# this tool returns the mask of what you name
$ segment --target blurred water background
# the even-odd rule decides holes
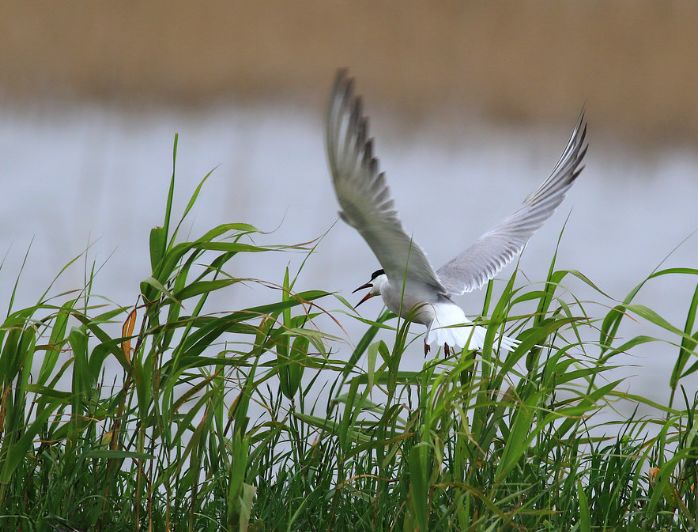
[[[173,135],[180,133],[177,204],[181,210],[199,179],[216,167],[187,228],[195,235],[218,223],[244,221],[270,232],[259,243],[301,243],[322,235],[336,220],[337,207],[325,162],[322,121],[327,93],[337,66],[349,66],[365,96],[379,155],[404,222],[437,265],[447,261],[517,206],[551,171],[583,104],[590,124],[590,148],[584,173],[559,211],[531,241],[520,264],[531,283],[543,281],[565,219],[570,215],[559,252],[558,267],[580,270],[614,298],[621,299],[698,226],[698,102],[698,72],[694,67],[698,8],[685,2],[613,1],[545,5],[533,2],[448,2],[432,7],[412,0],[399,4],[303,2],[299,7],[284,3],[210,3],[205,7],[184,2],[94,3],[79,8],[72,4],[4,2],[0,9],[0,185],[4,200],[0,215],[0,251],[7,254],[0,275],[0,301],[7,301],[27,248],[31,245],[16,303],[33,304],[63,264],[90,245],[89,258],[105,264],[98,274],[96,291],[124,305],[135,303],[139,282],[148,275],[148,230],[161,222],[170,170]],[[301,273],[297,287],[335,291],[347,296],[379,266],[357,233],[340,222],[330,230]],[[662,401],[677,349],[654,343],[639,349],[618,372],[627,378],[626,388]],[[696,280],[675,278],[649,282],[637,298],[681,329]],[[285,265],[298,268],[304,257],[297,253],[242,256],[232,274],[281,282]],[[211,303],[220,310],[267,302],[279,295],[252,284],[236,287]],[[663,266],[698,266],[698,236],[678,247]],[[350,345],[357,341],[364,327],[346,316],[343,331],[328,321],[327,327]],[[84,267],[69,269],[54,291],[82,286]],[[664,335],[645,323],[627,324],[623,334]],[[482,293],[459,299],[469,315],[481,309]],[[582,299],[603,299],[577,281],[568,285]],[[362,307],[369,318],[379,314],[378,302]],[[421,367],[419,350],[403,364]]]

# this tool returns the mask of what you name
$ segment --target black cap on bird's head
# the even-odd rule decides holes
[[[355,289],[352,293],[356,293],[357,291],[368,288],[373,288],[374,284],[373,283],[374,280],[381,275],[384,275],[385,273],[383,269],[380,269],[373,272],[371,276],[371,280]],[[369,291],[359,302],[355,307],[356,308],[361,304],[372,297],[378,294],[371,293],[374,291]]]
[[[371,276],[371,279],[372,281],[379,276],[385,274],[385,272],[383,269],[379,269],[379,270],[374,271]]]

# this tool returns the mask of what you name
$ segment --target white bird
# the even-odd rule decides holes
[[[382,268],[372,273],[370,280],[355,290],[370,289],[356,306],[374,296],[381,295],[387,308],[410,321],[426,325],[424,352],[428,354],[430,345],[443,346],[446,354],[453,348],[479,349],[483,347],[486,330],[467,319],[464,312],[450,297],[481,288],[518,254],[535,231],[551,216],[583,169],[581,162],[586,153],[586,125],[582,114],[561,157],[550,175],[535,192],[526,198],[522,207],[483,235],[464,251],[437,270],[433,268],[422,249],[404,229],[390,195],[384,173],[379,171],[378,161],[374,156],[373,139],[369,137],[368,120],[363,114],[361,97],[354,94],[354,83],[345,70],[339,70],[331,94],[326,125],[326,149],[336,195],[341,208],[338,216],[360,233],[375,255]],[[502,336],[499,340],[501,348],[512,350],[519,344],[516,340]]]

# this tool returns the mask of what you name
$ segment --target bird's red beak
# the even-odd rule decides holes
[[[370,293],[365,294],[363,298],[355,305],[355,309],[364,302],[373,297],[375,296],[369,292]]]
[[[370,293],[370,292],[366,294],[365,294],[363,298],[355,305],[355,309],[364,302],[374,296]],[[360,290],[368,288],[372,288],[373,286],[371,282],[369,282],[362,285],[360,286],[351,293],[355,293]]]

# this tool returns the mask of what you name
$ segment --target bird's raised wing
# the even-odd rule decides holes
[[[586,132],[586,125],[582,114],[562,155],[551,174],[538,189],[525,200],[523,206],[481,237],[462,253],[437,270],[440,281],[450,294],[461,294],[481,288],[488,280],[492,278],[520,252],[530,237],[553,213],[563,200],[567,192],[583,169],[581,163],[589,146],[585,144]]]
[[[361,98],[354,94],[354,83],[345,70],[340,70],[337,75],[330,98],[326,127],[326,148],[335,191],[341,208],[340,217],[361,234],[377,258],[389,278],[420,282],[432,287],[439,292],[446,293],[437,276],[422,250],[405,231],[398,217],[384,174],[378,170],[378,162],[373,153],[373,139],[369,138],[368,119],[363,115]]]

